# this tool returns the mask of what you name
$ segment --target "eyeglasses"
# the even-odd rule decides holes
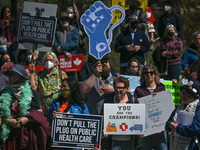
[[[155,73],[155,71],[152,71],[148,72],[144,72],[144,75],[149,75],[147,74],[154,75]]]
[[[119,90],[121,91],[125,89],[125,87],[115,87],[116,90],[120,89]]]

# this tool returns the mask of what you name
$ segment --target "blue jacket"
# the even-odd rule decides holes
[[[177,133],[181,135],[181,136],[192,137],[197,136],[199,142],[200,140],[200,108],[199,110],[200,106],[200,101],[197,105],[197,108],[195,114],[194,119],[191,125],[184,126],[182,125],[178,125],[176,129]],[[165,129],[169,132],[170,130],[171,132],[171,127],[170,129],[169,124],[174,121],[172,121],[172,120],[176,110],[176,108],[172,113],[170,117],[166,123]],[[188,149],[189,150],[199,150],[198,147],[193,138],[192,139],[190,145]]]
[[[55,35],[54,42],[55,51],[57,52],[57,47],[61,46],[61,47],[63,50],[63,54],[66,54],[68,52],[70,53],[76,50],[76,49],[79,45],[79,33],[77,28],[72,26],[70,26],[70,30],[71,30],[67,38],[67,40],[65,44],[61,45],[59,41],[59,36],[58,38],[59,34],[57,33],[62,32],[64,31],[56,31]]]
[[[198,59],[197,54],[196,56],[197,51],[197,47],[193,44],[191,44],[188,49],[185,50],[183,55],[181,59],[182,70],[183,70],[191,64],[196,62]]]
[[[72,100],[72,101],[69,102],[69,106],[72,102],[73,103],[69,109],[70,111],[70,113],[79,114],[89,114],[89,111],[87,106],[84,102],[84,107],[86,108],[82,109],[82,107],[80,107],[77,103]],[[56,99],[52,102],[48,111],[47,118],[48,122],[51,122],[51,116],[53,111],[59,112],[60,104],[59,98]]]

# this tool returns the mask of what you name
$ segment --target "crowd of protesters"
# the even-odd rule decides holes
[[[13,13],[11,7],[7,6],[2,7],[1,15],[0,28],[0,105],[1,115],[0,142],[2,150],[34,149],[45,150],[56,149],[51,147],[51,129],[52,121],[56,116],[56,112],[65,113],[103,115],[104,103],[115,103],[119,104],[132,103],[139,103],[138,99],[142,97],[155,94],[159,92],[165,91],[165,87],[160,81],[160,77],[166,80],[170,80],[176,83],[181,80],[181,97],[180,104],[171,114],[169,118],[166,122],[165,131],[158,132],[147,137],[126,135],[116,135],[110,136],[102,134],[102,146],[98,149],[107,150],[150,150],[154,149],[159,150],[196,150],[200,149],[200,112],[199,91],[200,93],[200,31],[195,31],[191,34],[194,42],[185,50],[181,59],[181,52],[183,52],[183,35],[181,18],[179,14],[175,12],[173,1],[166,1],[165,6],[165,13],[159,17],[158,32],[160,40],[153,53],[152,58],[155,64],[148,64],[145,55],[150,49],[150,45],[155,42],[154,35],[156,30],[154,27],[153,22],[149,22],[147,16],[140,7],[141,3],[137,0],[126,0],[126,4],[130,6],[126,13],[126,18],[121,25],[121,32],[116,39],[114,47],[114,51],[120,54],[120,74],[113,68],[110,62],[111,59],[107,53],[99,63],[97,59],[90,55],[88,57],[88,62],[84,62],[80,72],[75,72],[67,73],[59,69],[59,56],[63,55],[70,60],[73,54],[87,54],[83,38],[87,36],[75,15],[73,7],[68,7],[60,13],[52,51],[41,55],[41,52],[35,50],[35,55],[32,59],[32,50],[19,50],[17,55],[18,42],[17,39],[18,25],[18,21],[12,17]],[[183,111],[187,113],[193,113],[194,117],[192,124],[184,126],[176,123],[178,111]],[[132,94],[128,79],[120,75],[140,76],[140,84]],[[44,64],[45,68],[36,73],[35,66]],[[23,66],[29,66],[29,76]],[[173,136],[175,131],[182,136]],[[101,77],[102,90],[99,82]],[[183,73],[181,76],[181,69]]]

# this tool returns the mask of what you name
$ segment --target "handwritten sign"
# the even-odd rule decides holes
[[[59,56],[59,62],[60,70],[67,72],[73,72],[80,71],[83,64],[84,63],[83,58],[83,54],[78,54],[80,55],[72,55],[72,58],[69,60],[65,58],[67,57],[63,56]]]
[[[143,134],[145,129],[145,105],[143,104],[104,104],[104,132],[105,134],[118,135],[126,135]]]
[[[165,85],[165,89],[168,90],[170,90],[172,95],[172,100],[173,98],[174,104],[175,106],[179,106],[180,105],[181,93],[180,89],[181,83],[182,82],[178,82],[177,84],[172,81],[170,81],[164,80],[163,83]]]
[[[173,110],[175,109],[172,98],[170,90],[165,91],[159,92],[155,95],[151,95],[143,97],[138,99],[139,103],[144,103],[146,106],[146,131],[144,135],[145,136],[147,136],[155,133],[159,131],[164,131],[165,127],[165,124]]]
[[[31,43],[35,42],[44,44],[48,45],[52,45],[53,43],[55,31],[56,23],[56,18],[39,17],[39,18],[35,16],[31,16],[23,14],[22,13],[20,20],[18,35],[18,40],[21,42],[31,42]]]
[[[130,86],[129,86],[131,90],[131,95],[133,95],[135,90],[137,86],[140,86],[140,81],[139,83],[140,77],[138,76],[132,76],[124,75],[120,75],[128,79],[129,81]]]
[[[61,113],[56,113],[57,117],[53,120],[52,125],[52,147],[76,148],[87,148],[92,149],[95,147],[100,147],[102,123],[102,116],[88,115],[77,114]]]
[[[44,65],[41,66],[35,66],[35,72],[36,74],[40,71],[46,68],[45,67]],[[28,74],[29,75],[30,75],[29,68],[29,66],[23,66],[26,71]]]

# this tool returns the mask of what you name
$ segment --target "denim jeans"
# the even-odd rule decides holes
[[[167,145],[167,132],[165,131],[163,132],[162,132],[159,134],[155,134],[142,138],[142,150],[152,150],[152,147],[156,147],[156,150],[168,150]]]

